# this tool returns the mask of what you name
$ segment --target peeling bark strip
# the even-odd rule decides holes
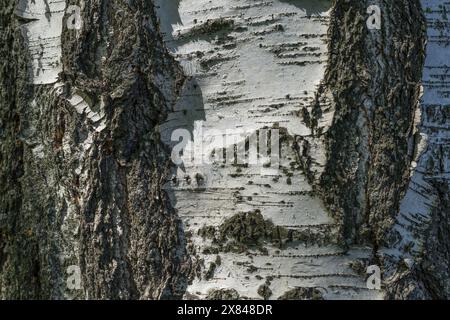
[[[326,167],[316,184],[333,216],[340,222],[342,239],[348,244],[368,243],[376,246],[386,243],[385,233],[393,224],[410,175],[410,168],[414,146],[415,118],[420,92],[420,83],[425,51],[425,25],[419,1],[376,1],[381,10],[381,30],[369,30],[366,25],[366,8],[374,1],[336,1],[331,16],[328,70],[312,116],[316,136],[324,140],[327,151]],[[319,121],[323,112],[320,105],[322,100],[330,101],[335,111],[331,126],[326,132],[314,123]]]
[[[0,246],[0,298],[180,298],[184,291],[188,263],[184,247],[184,236],[178,219],[168,201],[168,195],[161,188],[170,170],[170,152],[159,142],[158,125],[164,120],[183,78],[180,68],[167,53],[161,41],[151,1],[135,1],[131,4],[119,1],[86,1],[82,11],[83,27],[79,30],[68,29],[64,19],[62,37],[62,67],[57,86],[63,90],[53,90],[53,85],[29,86],[28,61],[34,61],[17,31],[20,20],[13,16],[14,3],[2,1],[2,56],[9,60],[1,68],[2,144]],[[80,266],[82,290],[70,290],[66,284],[71,266]],[[101,130],[92,130],[92,126],[101,113],[105,127]],[[90,109],[77,110],[80,103],[85,103]]]

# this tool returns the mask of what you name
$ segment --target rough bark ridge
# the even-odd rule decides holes
[[[450,271],[449,267],[450,255],[449,237],[450,223],[449,215],[450,161],[450,141],[449,137],[450,127],[450,95],[448,77],[450,53],[448,47],[450,32],[447,13],[449,3],[436,0],[421,0],[427,23],[427,55],[423,75],[424,94],[421,100],[421,112],[420,135],[417,159],[413,164],[415,169],[411,177],[406,195],[402,202],[395,226],[388,235],[394,244],[388,249],[382,249],[386,278],[387,298],[412,299],[448,299],[450,292]]]
[[[34,17],[19,15],[15,7],[29,0],[0,0],[0,54],[7,63],[0,65],[0,299],[89,298],[158,299],[183,297],[193,269],[182,224],[169,200],[171,187],[164,188],[172,169],[167,148],[161,141],[160,128],[182,94],[186,79],[178,63],[165,49],[153,1],[139,0],[125,2],[113,0],[66,1],[65,5],[76,4],[82,7],[83,29],[68,29],[64,15],[59,80],[47,80],[42,73],[49,65],[45,40],[40,52],[25,33]],[[302,109],[303,120],[314,132],[298,139],[298,155],[309,179],[318,193],[339,225],[340,243],[350,249],[321,255],[343,265],[352,258],[352,245],[366,245],[374,256],[353,261],[362,280],[366,261],[383,266],[387,281],[383,290],[388,298],[449,298],[449,181],[448,104],[423,106],[422,128],[418,128],[418,105],[425,52],[425,23],[420,0],[335,0],[330,18],[327,72],[314,103]],[[219,226],[220,235],[258,246],[263,239],[275,247],[284,241],[331,242],[329,228],[317,227],[317,233],[293,233],[274,224],[256,210],[234,216]],[[281,299],[323,298],[312,279],[308,285],[283,292]],[[426,202],[427,213],[408,216],[400,209],[409,182],[409,190],[421,192],[421,197],[414,193],[410,206]],[[379,4],[382,14],[382,30],[368,30],[366,9],[371,4]],[[221,248],[210,247],[212,261],[204,277],[208,282],[218,267],[234,259],[220,259]],[[220,19],[192,29],[192,36],[223,28],[231,30],[234,25]],[[68,267],[81,268],[81,290],[71,290],[67,285]],[[61,1],[45,0],[50,9],[39,15],[52,22],[60,14]],[[254,26],[276,25],[260,34],[282,33],[284,29],[273,16],[269,19],[252,22]],[[229,287],[210,293],[207,298],[239,298],[238,290]],[[418,132],[423,129],[431,138],[411,179],[421,144]],[[446,88],[448,68],[431,64],[429,68],[439,69],[443,95],[450,96]],[[257,294],[263,298],[274,297],[267,281],[258,288]],[[219,55],[203,61],[206,67],[222,63],[225,59]],[[438,6],[426,14],[445,16],[446,6]],[[437,18],[433,27],[445,34],[448,25]],[[232,248],[237,257],[245,255],[247,247]],[[248,6],[270,7],[275,2],[261,1]],[[327,152],[325,161],[317,151],[324,145]],[[271,48],[278,54],[292,45]],[[201,236],[208,237],[212,230],[203,228]],[[316,253],[297,258],[311,260]],[[438,81],[431,77],[427,89]],[[255,266],[243,264],[252,273]],[[316,277],[320,268],[310,269]],[[179,1],[175,1],[173,10],[178,10]],[[297,56],[281,54],[282,59]],[[223,46],[234,53],[234,46]],[[350,290],[365,289],[343,286]],[[440,1],[421,0],[435,4]]]
[[[147,1],[135,1],[130,4],[117,1],[86,1],[82,16],[85,25],[81,31],[67,29],[63,23],[63,70],[58,85],[62,90],[57,91],[50,85],[32,87],[26,81],[27,65],[22,63],[24,52],[13,53],[12,47],[23,48],[18,27],[19,21],[13,14],[14,1],[2,2],[2,9],[2,44],[2,55],[10,62],[2,67],[2,177],[0,238],[1,242],[0,297],[8,298],[180,298],[185,284],[182,268],[186,265],[183,234],[180,223],[161,188],[170,170],[168,152],[160,142],[157,126],[165,117],[183,77],[177,64],[167,54],[159,36],[152,3]],[[69,292],[66,286],[67,266],[80,266],[82,277],[82,290]],[[85,109],[77,114],[80,98]],[[102,118],[102,126],[96,125],[97,116]],[[10,95],[22,92],[21,96]]]
[[[327,164],[322,176],[311,170],[310,174],[332,214],[341,222],[341,239],[348,244],[365,243],[373,246],[375,260],[384,270],[386,299],[447,299],[449,292],[449,257],[448,156],[448,94],[445,74],[449,68],[438,63],[445,60],[445,44],[448,40],[446,7],[437,1],[422,1],[427,17],[426,23],[420,1],[378,1],[382,14],[382,30],[366,30],[366,17],[360,15],[370,3],[362,1],[336,1],[331,17],[330,34],[330,55],[326,77],[316,101],[311,122],[317,138],[322,140],[327,147]],[[331,103],[334,114],[332,126],[325,131],[319,124],[326,104]],[[430,48],[426,51],[430,61],[424,68],[426,42]],[[421,88],[428,96],[420,107]],[[428,26],[428,40],[425,31]]]
[[[369,243],[376,247],[384,242],[384,235],[393,223],[409,177],[412,158],[411,141],[414,137],[414,119],[420,91],[420,82],[425,50],[424,22],[419,1],[379,1],[382,14],[382,30],[369,30],[366,25],[367,16],[362,15],[371,3],[367,1],[336,1],[331,17],[328,70],[313,112],[313,126],[323,114],[320,105],[322,100],[330,100],[334,110],[333,121],[328,131],[324,133],[319,126],[315,128],[316,135],[325,141],[327,152],[327,160],[324,172],[318,179],[317,185],[331,213],[340,221],[342,239],[348,244]]]
[[[20,113],[25,104],[25,97],[17,94],[27,88],[25,83],[26,75],[18,71],[26,65],[26,54],[20,36],[20,32],[16,29],[18,22],[14,20],[13,14],[15,2],[6,0],[2,0],[0,6],[1,40],[0,53],[8,63],[3,63],[0,67],[0,106],[1,144],[0,163],[1,167],[0,176],[0,259],[0,297],[8,297],[13,291],[24,297],[36,296],[36,288],[38,280],[37,269],[30,253],[31,250],[36,249],[36,239],[27,242],[25,230],[18,227],[20,220],[30,219],[25,213],[21,213],[22,200],[20,180],[24,173],[24,162],[23,157],[24,147],[23,143],[19,138],[21,122]],[[15,269],[14,275],[6,276],[3,270],[9,266],[23,263],[24,267]],[[28,284],[29,288],[21,294],[22,289],[18,279]],[[21,249],[14,252],[15,248]],[[33,274],[30,270],[34,270]]]

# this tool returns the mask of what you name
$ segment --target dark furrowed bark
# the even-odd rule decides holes
[[[13,55],[8,47],[3,50],[11,62],[2,68],[2,94],[11,95],[2,100],[2,122],[9,127],[3,132],[2,155],[2,194],[1,253],[2,298],[127,298],[140,299],[181,298],[186,282],[189,263],[185,253],[182,227],[162,188],[172,169],[168,151],[159,140],[158,126],[164,119],[184,79],[179,67],[167,53],[160,38],[152,2],[136,1],[130,5],[114,1],[88,1],[83,14],[84,27],[80,32],[68,29],[63,23],[62,49],[63,72],[59,75],[64,88],[62,94],[56,95],[51,85],[32,87],[12,75],[26,75],[27,63],[19,64],[26,55],[25,50]],[[92,121],[76,113],[68,99],[77,93],[96,112],[103,115],[105,129],[97,131]],[[2,12],[3,27],[8,30],[3,41],[11,46],[23,47],[13,11],[14,3],[10,3]],[[82,277],[82,289],[74,292],[66,289],[67,268],[72,265],[79,266]],[[37,145],[42,146],[42,153],[36,158],[31,149]],[[159,79],[164,75],[164,87]]]
[[[369,30],[366,25],[367,16],[363,15],[370,4],[363,1],[336,1],[333,9],[329,33],[331,41],[329,45],[330,56],[325,80],[318,99],[331,98],[335,111],[332,126],[324,135],[327,152],[327,164],[318,184],[324,199],[333,215],[340,221],[342,239],[349,244],[362,243],[383,244],[386,232],[392,225],[407,184],[410,172],[411,154],[409,143],[413,138],[414,116],[417,109],[425,50],[425,25],[419,1],[384,1],[380,2],[382,26],[381,30]],[[318,106],[315,111],[315,116],[322,114]],[[318,137],[323,133],[316,130]]]

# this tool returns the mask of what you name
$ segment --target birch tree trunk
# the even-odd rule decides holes
[[[1,52],[4,62],[0,67],[0,299],[330,299],[447,299],[450,293],[449,174],[450,137],[448,67],[449,51],[448,4],[438,0],[273,0],[269,1],[229,0],[148,0],[120,1],[110,0],[60,1],[0,0]],[[253,134],[272,129],[280,133],[280,168],[222,163],[190,163],[187,154],[203,142],[203,156],[212,153],[215,133],[244,128]],[[181,164],[177,166],[171,159],[173,132],[184,128],[192,135]],[[382,273],[382,286],[374,289],[367,285],[367,267],[378,266]],[[371,25],[373,13],[379,8],[380,28]],[[235,154],[234,143],[222,147]]]

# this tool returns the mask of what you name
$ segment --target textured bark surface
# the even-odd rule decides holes
[[[370,3],[366,1],[338,1],[333,9],[330,28],[330,55],[327,72],[317,106],[313,111],[313,118],[321,116],[320,101],[328,98],[335,109],[333,121],[327,132],[322,134],[320,126],[316,130],[317,136],[323,134],[327,152],[326,168],[318,180],[318,186],[330,210],[341,223],[342,240],[348,243],[370,243],[376,247],[385,242],[385,233],[392,225],[409,178],[412,151],[410,141],[414,139],[415,117],[420,90],[420,83],[425,51],[424,21],[419,1],[381,1],[382,30],[367,30],[365,12]]]
[[[83,12],[84,27],[80,33],[64,28],[62,35],[62,91],[56,93],[52,85],[32,86],[26,76],[27,64],[22,62],[27,55],[17,28],[19,22],[13,14],[14,2],[3,2],[2,23],[6,33],[2,33],[2,54],[9,62],[2,67],[2,151],[1,289],[2,298],[58,298],[71,297],[72,293],[66,291],[67,266],[75,265],[81,268],[83,290],[76,291],[76,298],[180,298],[186,284],[184,236],[180,223],[161,188],[170,170],[168,150],[160,143],[157,125],[164,119],[183,77],[177,64],[168,56],[159,37],[152,4],[145,0],[131,4],[106,1],[88,1]],[[101,131],[94,130],[96,125],[87,115],[79,114],[67,100],[78,92],[92,109],[103,116],[106,128]],[[164,83],[157,79],[163,75]]]
[[[449,172],[449,151],[450,143],[449,138],[450,120],[449,116],[450,104],[447,61],[450,57],[448,46],[450,34],[447,14],[449,5],[441,1],[421,0],[422,6],[425,13],[427,29],[427,52],[422,82],[424,91],[420,107],[422,116],[416,137],[415,159],[411,166],[415,168],[409,183],[407,193],[402,201],[395,225],[389,233],[391,247],[380,250],[384,258],[387,293],[386,298],[417,299],[449,299],[449,268],[450,255],[449,246],[449,209],[448,205],[450,181]]]
[[[0,299],[227,299],[250,298],[281,299],[365,298],[412,299],[448,299],[450,292],[449,175],[450,135],[448,74],[448,4],[438,0],[336,0],[210,1],[202,5],[188,0],[147,0],[123,1],[105,0],[67,1],[64,6],[81,5],[82,29],[74,30],[66,27],[70,14],[61,9],[62,2],[49,1],[41,12],[38,0],[0,0],[0,55],[5,62],[0,67]],[[261,177],[245,167],[178,168],[171,161],[166,134],[179,126],[194,131],[194,120],[204,120],[208,129],[247,126],[258,132],[264,126],[280,128],[282,153],[286,155],[279,174]],[[367,265],[378,264],[383,270],[383,288],[374,291],[364,288]],[[367,6],[377,4],[382,10],[382,30],[367,30]],[[81,290],[72,290],[67,286],[68,268],[74,266],[81,270]],[[61,34],[45,33],[46,23],[61,27]],[[205,177],[210,189],[201,185]]]

